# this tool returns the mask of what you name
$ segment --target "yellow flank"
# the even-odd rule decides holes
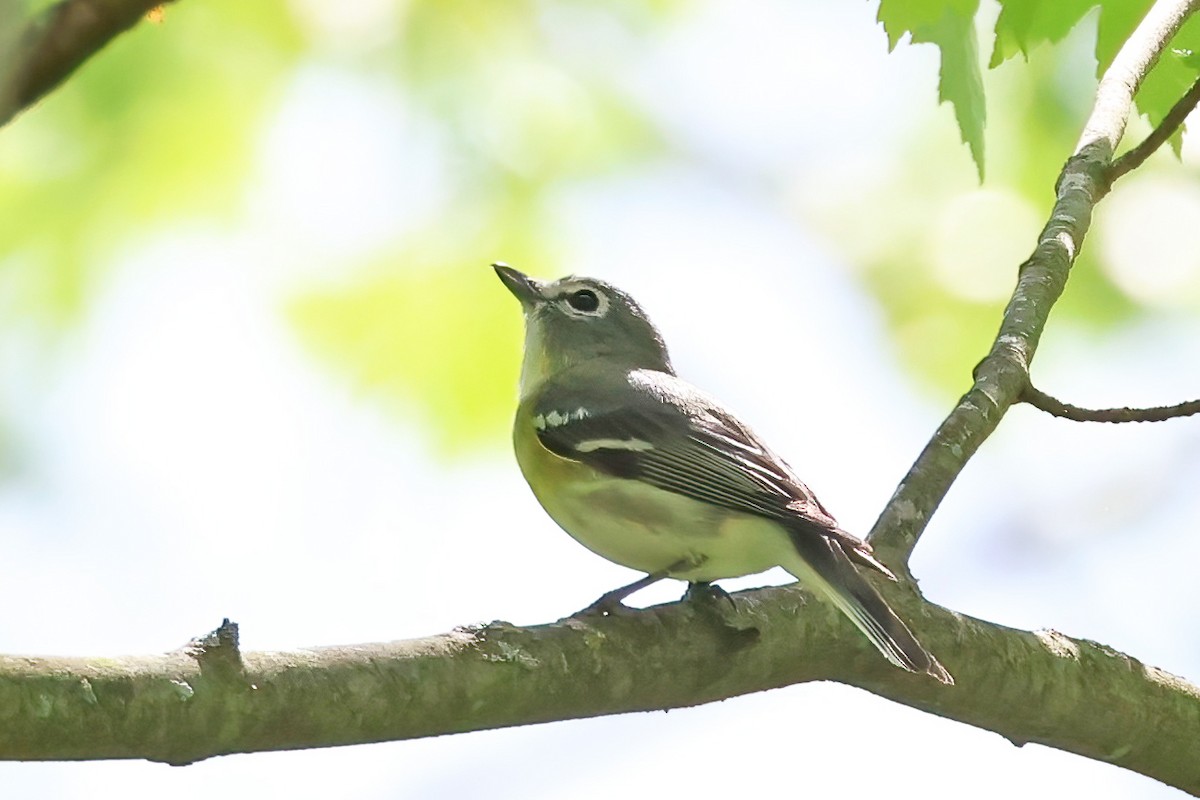
[[[543,447],[531,422],[514,426],[514,445],[520,469],[544,509],[558,525],[587,548],[609,560],[642,572],[658,572],[683,562],[687,566],[671,570],[670,577],[694,581],[707,581],[758,573],[784,562],[792,548],[780,525],[764,518],[728,510],[639,482],[607,476],[578,461],[558,456]],[[517,419],[530,419],[520,413]]]

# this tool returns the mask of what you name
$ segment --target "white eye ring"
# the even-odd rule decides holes
[[[560,298],[560,302],[567,313],[573,316],[603,317],[609,309],[609,300],[605,294],[589,287],[584,286],[567,292]]]

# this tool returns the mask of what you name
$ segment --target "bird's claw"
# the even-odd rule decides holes
[[[681,601],[692,603],[711,603],[722,600],[727,601],[731,609],[736,611],[736,604],[733,597],[721,587],[710,582],[693,582],[689,584]]]

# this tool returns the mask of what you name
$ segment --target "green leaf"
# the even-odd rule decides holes
[[[995,40],[989,67],[994,68],[1019,52],[1027,58],[1030,51],[1040,44],[1058,42],[1066,36],[1092,7],[1097,6],[1097,0],[1057,0],[1051,3],[1040,0],[1000,0],[1001,11],[995,26]]]
[[[914,42],[919,41],[917,37],[922,30],[940,25],[948,14],[966,20],[973,20],[978,8],[978,0],[881,0],[877,18],[884,26],[889,38],[889,50],[893,49],[903,35],[911,33]]]
[[[980,180],[984,179],[984,128],[986,121],[986,107],[979,61],[979,51],[972,19],[949,15],[931,32],[930,41],[941,48],[941,64],[939,90],[939,102],[952,102],[963,141],[968,144],[977,167]]]
[[[1170,110],[1189,89],[1200,73],[1200,63],[1197,59],[1197,53],[1200,49],[1200,18],[1193,16],[1185,23],[1143,83],[1135,99],[1139,111],[1146,115],[1151,125],[1158,126]],[[1180,156],[1184,126],[1180,126],[1169,140],[1176,157]]]
[[[1097,77],[1100,77],[1111,64],[1116,54],[1145,15],[1154,0],[1104,0],[1100,3],[1101,11],[1098,27],[1095,53],[1097,61]]]
[[[889,40],[889,51],[894,49],[896,45],[903,36],[937,23],[946,12],[947,1],[943,0],[916,0],[909,2],[902,0],[881,0],[877,18],[883,25]]]
[[[953,106],[962,139],[969,147],[982,181],[984,173],[984,145],[983,134],[986,118],[986,109],[974,22],[979,0],[881,0],[878,17],[888,35],[891,50],[906,32],[914,44],[927,43],[935,44],[941,51],[941,66],[939,76],[939,102],[949,101]]]
[[[912,2],[897,0],[881,0],[878,18],[888,35],[890,50],[906,32],[914,44],[927,43],[935,44],[941,51],[939,102],[949,102],[953,105],[962,140],[968,145],[982,181],[984,174],[984,146],[983,133],[986,120],[986,108],[974,22],[979,0],[919,0]]]

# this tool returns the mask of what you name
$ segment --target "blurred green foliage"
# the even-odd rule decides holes
[[[232,224],[246,212],[244,194],[261,131],[289,77],[312,60],[334,61],[402,88],[419,110],[438,118],[454,167],[452,195],[435,223],[338,270],[344,280],[305,288],[286,302],[300,337],[337,369],[373,395],[423,409],[430,429],[455,451],[509,416],[517,365],[520,313],[506,301],[484,259],[507,259],[530,267],[549,262],[555,238],[545,221],[545,200],[560,183],[633,162],[658,148],[656,136],[637,110],[597,73],[579,73],[558,55],[540,3],[418,2],[396,4],[387,48],[333,51],[312,29],[312,17],[332,13],[304,3],[219,1],[170,4],[162,23],[145,22],[114,42],[42,103],[0,134],[0,324],[35,326],[50,343],[84,311],[120,249],[143,235],[197,218]],[[614,16],[630,31],[647,30],[675,8],[676,3],[600,2],[564,3],[578,13]]]
[[[638,43],[667,31],[689,6],[681,0],[551,0],[502,3],[420,0],[391,3],[378,39],[344,46],[317,32],[313,19],[336,11],[319,0],[188,0],[169,5],[162,23],[144,23],[118,39],[43,102],[0,131],[0,331],[33,330],[49,345],[84,312],[120,253],[140,238],[197,219],[233,227],[247,214],[246,192],[267,126],[290,80],[308,64],[330,63],[395,88],[422,118],[433,119],[449,164],[447,192],[428,221],[338,265],[333,275],[298,283],[281,302],[300,339],[339,375],[396,408],[420,409],[433,435],[455,453],[503,425],[509,414],[518,360],[519,314],[485,266],[501,259],[537,273],[555,275],[564,254],[551,209],[563,187],[673,154],[657,122],[604,67],[578,52],[563,31],[619,30],[616,40]],[[1093,63],[1081,63],[1068,43],[1088,34],[1076,24],[1096,3],[1076,0],[1058,3],[1002,2],[989,73],[981,73],[975,30],[978,0],[884,0],[879,13],[893,47],[904,33],[942,47],[941,97],[951,101],[969,149],[982,166],[985,86],[992,114],[988,138],[989,183],[980,208],[1016,209],[1002,232],[1028,252],[1049,207],[1054,177],[1076,139],[1091,98]],[[955,265],[936,255],[938,241],[991,220],[951,214],[976,187],[948,125],[930,103],[926,124],[897,169],[858,191],[852,208],[830,204],[810,215],[859,271],[886,316],[900,357],[928,386],[958,392],[995,332],[1004,293],[963,291]],[[1100,327],[1126,318],[1137,309],[1097,268],[1095,253],[1085,249],[1057,315]],[[1198,68],[1190,44],[1200,31],[1194,19],[1138,99],[1153,120],[1177,98]],[[1103,66],[1144,9],[1148,0],[1105,0],[1094,50]],[[878,230],[869,242],[860,237],[864,207]],[[1012,257],[1003,280],[1010,286],[1022,255]],[[968,282],[973,256],[969,241],[961,255]],[[22,0],[27,16],[47,3]]]
[[[497,302],[495,274],[472,261],[450,266],[440,260],[425,265],[417,254],[397,254],[381,267],[379,275],[338,291],[312,292],[294,302],[291,317],[312,349],[351,377],[360,392],[384,399],[399,409],[421,407],[440,435],[437,453],[450,456],[507,428],[515,400],[514,377],[519,372],[519,306]],[[403,262],[410,269],[400,274],[386,267]]]
[[[298,59],[303,45],[278,4],[225,2],[172,5],[163,23],[137,25],[69,79],[65,85],[2,131],[0,152],[0,318],[35,323],[51,334],[77,316],[116,250],[136,236],[188,215],[227,215],[237,208],[243,179],[249,168],[252,137],[265,103],[281,75]]]
[[[422,409],[438,434],[442,452],[455,453],[491,432],[508,428],[519,365],[520,309],[500,294],[488,261],[501,260],[535,269],[540,264],[560,263],[548,206],[559,186],[633,163],[661,149],[656,133],[631,102],[597,72],[589,72],[554,50],[563,46],[545,26],[538,2],[484,3],[461,1],[414,3],[404,21],[401,41],[389,50],[397,76],[420,106],[441,121],[459,174],[447,210],[434,224],[379,254],[346,286],[317,288],[293,299],[291,316],[304,339],[348,374],[363,389]],[[653,22],[654,8],[635,3],[599,4],[571,3],[586,12],[592,4],[638,28]]]
[[[1053,4],[1031,0],[1001,0],[989,72],[982,75],[990,109],[987,189],[1027,204],[1034,213],[1021,224],[1001,216],[974,219],[975,240],[962,241],[956,255],[969,273],[974,262],[987,262],[988,228],[1005,230],[1006,241],[1023,242],[1024,249],[1009,253],[1007,284],[1011,289],[1019,264],[1030,253],[1053,200],[1053,179],[1073,149],[1090,108],[1095,86],[1088,73],[1101,74],[1151,4],[1150,0],[1065,0]],[[912,143],[900,169],[867,189],[867,203],[825,210],[816,216],[848,259],[858,264],[871,291],[880,299],[899,357],[931,387],[950,396],[965,389],[972,369],[995,336],[1008,292],[987,299],[954,284],[936,262],[939,222],[974,196],[958,163],[946,156],[951,147],[943,120],[930,122],[923,137]],[[892,45],[907,31],[915,42],[932,41],[942,47],[942,99],[952,100],[961,132],[977,161],[982,151],[982,103],[962,93],[946,95],[945,67],[955,52],[967,59],[956,70],[968,73],[979,70],[970,47],[920,37],[947,15],[976,16],[976,4],[965,0],[925,0],[912,4],[885,0],[879,12]],[[1090,239],[1079,255],[1067,290],[1055,308],[1054,320],[1099,332],[1139,314],[1142,309],[1121,291],[1103,269],[1102,256]],[[1139,110],[1155,125],[1195,80],[1199,69],[1191,51],[1200,43],[1200,19],[1194,17],[1187,22],[1136,97]],[[899,208],[900,220],[881,225],[881,236],[867,247],[850,233],[851,220],[894,218]],[[1139,140],[1145,126],[1133,125],[1124,147]],[[1090,66],[1079,57],[1089,49],[1095,54]],[[1009,60],[1020,52],[1026,59]]]

